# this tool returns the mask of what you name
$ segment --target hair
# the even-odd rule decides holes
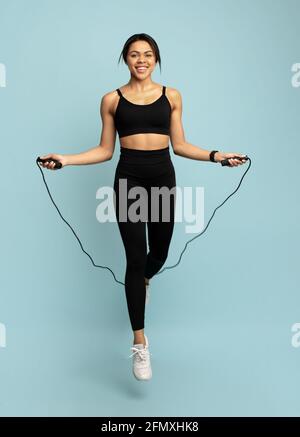
[[[121,53],[119,58],[118,65],[122,57],[124,61],[127,65],[126,58],[129,50],[130,44],[134,43],[133,42],[142,40],[148,42],[154,52],[156,60],[156,64],[158,61],[160,68],[160,72],[161,70],[161,63],[160,52],[157,44],[155,40],[149,35],[145,33],[137,33],[139,34],[135,34],[128,38],[124,45]]]

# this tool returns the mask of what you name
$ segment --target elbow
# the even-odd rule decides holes
[[[108,161],[112,159],[113,155],[112,151],[107,148],[103,148],[102,146],[102,155],[105,161]]]
[[[180,155],[180,153],[181,145],[179,144],[177,144],[173,146],[173,150],[175,155]]]
[[[111,160],[113,156],[113,152],[112,148],[105,145],[105,146],[100,143],[97,147],[98,149],[101,161],[99,162],[107,161]]]

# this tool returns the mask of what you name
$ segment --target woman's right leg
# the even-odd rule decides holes
[[[145,300],[146,294],[144,273],[146,264],[147,252],[146,229],[146,223],[142,221],[133,222],[129,220],[127,213],[130,206],[137,199],[128,199],[128,191],[137,184],[134,178],[126,177],[127,184],[126,201],[127,205],[124,212],[124,198],[120,198],[119,187],[119,183],[120,179],[124,179],[124,175],[117,167],[114,184],[115,200],[114,205],[118,226],[125,250],[126,258],[125,291],[128,311],[132,329],[134,333],[134,344],[141,343],[145,344],[144,331],[145,307]],[[125,221],[120,221],[120,217],[127,216]],[[121,215],[120,207],[122,211]]]

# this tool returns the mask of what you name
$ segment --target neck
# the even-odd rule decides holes
[[[140,80],[133,76],[132,75],[128,83],[127,84],[130,89],[137,93],[141,92],[141,93],[151,89],[152,88],[153,88],[154,83],[151,78],[152,77],[148,77]]]

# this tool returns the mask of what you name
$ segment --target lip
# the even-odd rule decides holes
[[[135,67],[137,71],[144,71],[149,67]]]

